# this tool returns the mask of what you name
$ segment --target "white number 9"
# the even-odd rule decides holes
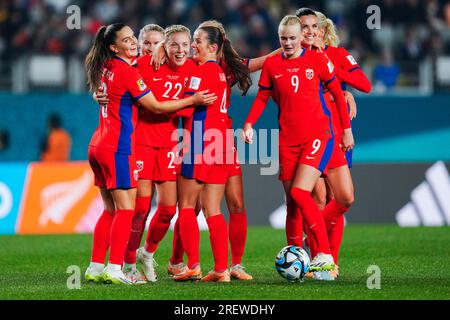
[[[321,140],[317,139],[313,142],[312,146],[314,150],[310,153],[312,154],[315,154],[320,148],[321,144]]]
[[[291,83],[294,88],[295,86],[295,88],[294,92],[296,93],[298,92],[299,84],[299,79],[297,75],[295,75],[291,77]]]

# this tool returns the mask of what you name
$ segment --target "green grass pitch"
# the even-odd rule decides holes
[[[205,300],[210,299],[231,300],[244,299],[267,300],[366,299],[419,299],[446,300],[450,298],[450,227],[432,228],[402,228],[386,225],[351,225],[346,228],[340,259],[341,277],[336,281],[307,280],[303,283],[288,283],[275,272],[274,263],[276,254],[285,244],[284,230],[275,230],[268,227],[249,227],[247,246],[243,263],[256,280],[248,282],[233,281],[225,284],[205,283],[174,283],[167,274],[166,269],[173,233],[169,232],[158,248],[155,257],[158,263],[157,272],[160,279],[157,283],[131,287],[112,285],[87,283],[83,276],[89,261],[92,237],[88,235],[0,236],[0,299],[112,299]],[[207,232],[201,232],[201,261],[204,274],[212,268],[213,261]],[[82,280],[80,289],[67,289],[67,280],[70,275],[66,271],[72,264],[80,267]],[[381,289],[368,289],[367,284],[369,276],[368,267],[375,264],[381,269]]]

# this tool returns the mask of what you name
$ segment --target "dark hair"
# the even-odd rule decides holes
[[[216,26],[208,25],[205,23],[199,26],[199,28],[207,33],[209,44],[218,44],[218,49],[217,53],[220,54],[221,53],[225,61],[227,68],[233,73],[238,84],[238,86],[242,93],[242,95],[245,95],[252,84],[252,81],[250,76],[250,72],[247,66],[241,62],[244,61],[234,49],[224,33],[222,25],[218,22],[214,21],[218,25]]]
[[[115,43],[117,36],[117,32],[126,26],[125,24],[121,23],[116,23],[106,26],[102,26],[98,31],[95,39],[93,44],[88,53],[85,60],[85,65],[88,81],[89,88],[92,92],[96,91],[100,83],[102,72],[103,66],[106,61],[114,57],[115,54],[109,48],[110,45]]]
[[[303,16],[314,15],[312,16],[317,16],[314,10],[313,10],[309,8],[303,7],[305,8],[301,8],[296,11],[296,16],[299,18]]]

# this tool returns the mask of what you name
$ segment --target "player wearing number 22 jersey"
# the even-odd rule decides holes
[[[139,178],[154,181],[176,181],[177,167],[178,162],[176,149],[177,141],[176,131],[179,123],[179,118],[176,113],[168,114],[155,114],[149,111],[142,109],[139,114],[139,121],[137,126],[136,143],[136,156],[139,172]],[[183,99],[187,78],[192,69],[196,67],[195,63],[188,58],[183,66],[175,67],[166,64],[162,65],[160,69],[156,70],[150,65],[151,55],[147,55],[139,58],[137,62],[137,67],[144,80],[149,86],[155,96],[160,101]]]
[[[181,170],[181,175],[187,178],[194,179],[210,184],[225,184],[234,165],[234,157],[233,148],[234,144],[231,118],[228,115],[229,99],[227,79],[225,74],[216,61],[209,61],[196,67],[189,77],[186,95],[190,95],[202,90],[209,90],[209,93],[215,93],[218,98],[214,103],[208,106],[197,106],[191,116],[186,119],[185,128],[189,133],[187,143],[189,147],[184,149]]]
[[[263,111],[271,95],[279,108],[279,125],[280,129],[279,142],[280,172],[279,177],[280,181],[289,181],[293,179],[297,165],[302,164],[309,165],[324,173],[333,150],[334,134],[331,123],[331,114],[324,101],[323,94],[323,88],[325,84],[337,99],[340,121],[343,128],[350,128],[350,122],[339,82],[336,78],[333,65],[322,55],[316,52],[304,49],[302,53],[298,58],[286,59],[283,53],[267,58],[263,66],[259,82],[259,90],[246,121],[253,126]]]

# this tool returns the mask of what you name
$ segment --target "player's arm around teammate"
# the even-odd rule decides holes
[[[244,131],[247,141],[252,142],[252,125],[261,114],[271,94],[275,96],[280,109],[280,171],[280,178],[283,182],[288,203],[293,202],[300,210],[303,218],[319,243],[319,250],[311,264],[312,270],[331,269],[334,265],[329,246],[324,223],[319,210],[311,197],[311,192],[317,180],[323,172],[331,154],[333,141],[330,125],[330,117],[329,113],[320,101],[321,81],[326,82],[341,108],[345,103],[342,92],[333,72],[322,56],[317,53],[302,49],[301,44],[302,35],[300,20],[294,16],[286,16],[280,24],[279,31],[280,43],[283,49],[283,54],[275,59],[267,59],[262,72],[259,85],[260,89],[244,126]],[[347,148],[352,148],[353,142],[351,129],[346,144]],[[295,222],[295,228],[302,228],[298,216]],[[293,108],[300,105],[304,109]],[[305,101],[296,101],[301,98]]]
[[[219,29],[211,26],[199,26],[195,32],[192,45],[193,51],[193,59],[199,63],[197,69],[189,78],[187,92],[188,94],[204,88],[209,88],[223,98],[207,108],[197,108],[192,116],[186,121],[185,128],[190,132],[189,150],[183,153],[183,160],[181,168],[181,173],[178,180],[179,226],[183,246],[188,258],[188,269],[184,272],[174,276],[174,280],[178,281],[198,279],[201,275],[199,257],[199,234],[195,211],[196,205],[200,196],[202,208],[210,231],[210,239],[215,263],[214,270],[203,277],[202,281],[227,282],[231,280],[228,270],[228,238],[226,222],[220,210],[220,205],[224,192],[231,164],[227,161],[232,153],[233,139],[230,120],[228,116],[229,96],[227,80],[224,72],[217,62],[218,55],[222,50],[225,42]],[[207,137],[214,132],[218,133],[211,142]]]
[[[95,183],[99,188],[106,207],[95,228],[91,264],[86,273],[86,278],[99,281],[102,276],[107,282],[133,284],[133,280],[125,277],[121,269],[135,205],[137,172],[135,168],[134,153],[134,130],[137,120],[137,101],[146,108],[157,111],[164,110],[170,110],[175,111],[191,104],[202,103],[209,103],[215,99],[214,95],[205,95],[204,92],[193,99],[185,99],[180,101],[159,103],[148,89],[137,71],[130,64],[137,54],[137,41],[131,28],[123,24],[118,23],[107,26],[102,26],[96,36],[95,41],[86,58],[86,69],[91,92],[101,85],[107,88],[108,95],[115,98],[109,104],[103,105],[100,111],[100,124],[93,136],[89,148],[89,161],[95,176]],[[104,274],[101,270],[107,250],[110,245],[109,263]]]
[[[177,132],[178,124],[178,118],[176,114],[160,116],[143,112],[137,127],[137,159],[141,165],[140,178],[139,182],[147,186],[155,183],[157,194],[157,210],[150,223],[144,248],[138,250],[137,258],[143,263],[145,275],[149,281],[156,281],[156,275],[153,264],[153,256],[160,242],[166,234],[172,219],[176,212],[177,196],[176,180],[177,176],[177,141],[172,135]],[[148,79],[156,97],[161,100],[179,99],[184,95],[185,80],[193,63],[186,63],[190,47],[190,30],[180,25],[174,25],[164,29],[164,45],[168,55],[168,62],[155,72],[147,59],[138,60],[138,69],[142,70],[144,81]],[[182,256],[173,251],[173,255],[167,270],[172,274],[183,271]],[[132,255],[140,244],[140,240],[133,243],[129,242],[130,258],[136,259]]]

